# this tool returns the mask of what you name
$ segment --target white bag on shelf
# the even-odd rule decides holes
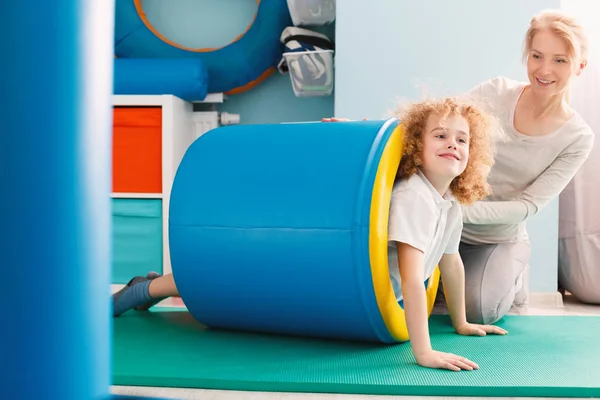
[[[280,39],[285,46],[285,51],[278,67],[280,74],[289,73],[294,93],[299,97],[324,96],[331,95],[333,88],[333,66],[334,44],[326,35],[296,27],[288,27],[283,32]]]
[[[328,24],[334,21],[336,17],[336,0],[287,0],[288,6],[293,24],[297,26],[324,25]]]

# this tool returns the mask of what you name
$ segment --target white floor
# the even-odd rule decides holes
[[[273,399],[292,400],[387,400],[393,399],[414,400],[424,400],[428,399],[443,400],[449,399],[462,400],[466,398],[452,397],[434,397],[355,395],[340,394],[296,393],[226,391],[198,389],[145,387],[134,387],[112,386],[112,393],[123,395],[175,399],[230,400],[228,399],[267,400]],[[557,307],[534,306],[524,310],[513,310],[510,314],[531,315],[557,315],[580,316],[600,316],[600,305],[588,305],[580,303],[569,294],[563,297],[563,304]],[[167,300],[160,305],[182,306],[182,303],[178,300]],[[502,398],[492,398],[496,400],[502,400]]]

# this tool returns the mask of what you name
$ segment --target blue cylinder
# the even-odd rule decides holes
[[[387,227],[391,192],[402,151],[402,131],[396,119],[385,121],[232,126],[209,131],[194,142],[183,158],[174,179],[170,200],[169,233],[172,269],[179,292],[190,312],[197,320],[210,327],[390,343],[409,340],[402,307],[396,302],[389,276],[387,260]],[[435,297],[437,276],[427,281],[428,295]]]
[[[0,338],[0,359],[2,363],[0,378],[0,397],[7,399],[79,400],[109,398],[111,320],[108,290],[110,283],[110,180],[112,57],[114,2],[102,0],[58,0],[44,2],[3,2],[0,14],[0,33],[6,40],[0,41],[2,92],[0,98],[0,150],[2,229],[1,251],[3,287],[0,298],[5,307]]]

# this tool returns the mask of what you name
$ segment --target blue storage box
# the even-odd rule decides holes
[[[162,273],[163,263],[162,238],[163,234],[162,223],[162,199],[113,199],[112,212],[113,231],[112,241],[113,255],[111,284],[125,284],[133,277],[137,275],[145,276],[148,271],[156,271]]]

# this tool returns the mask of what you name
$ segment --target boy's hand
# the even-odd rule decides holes
[[[418,365],[429,368],[446,369],[454,371],[478,369],[478,365],[472,361],[460,356],[450,353],[446,353],[433,350],[429,350],[415,355]]]
[[[504,335],[508,333],[507,331],[497,326],[491,325],[484,325],[465,323],[455,330],[459,335],[472,336],[485,336],[489,333],[494,334]]]

